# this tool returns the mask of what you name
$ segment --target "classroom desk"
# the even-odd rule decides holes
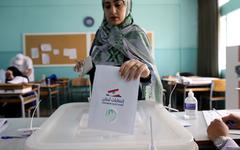
[[[203,147],[209,146],[205,149],[209,149],[213,148],[214,149],[213,143],[208,139],[207,132],[207,125],[204,117],[202,111],[198,111],[197,115],[197,119],[187,120],[184,121],[186,121],[192,125],[188,127],[184,127],[193,135],[194,139],[199,146],[200,149],[204,149],[206,148],[200,148]],[[184,120],[184,113],[185,112],[172,112],[172,114],[173,114],[179,118]],[[234,139],[239,145],[240,142],[240,135],[238,135],[230,134],[230,137]]]
[[[181,92],[183,95],[182,99],[184,102],[184,100],[186,97],[187,91],[188,93],[191,89],[194,93],[204,92],[208,92],[210,95],[210,87],[213,79],[217,79],[219,78],[207,77],[198,77],[200,76],[184,77],[190,81],[191,82],[187,83],[178,82],[176,77],[174,76],[165,76],[167,77],[163,77],[162,80],[167,87],[166,86],[168,93],[168,99],[170,94],[170,93],[173,89],[176,84],[175,92]],[[183,106],[183,102],[182,102],[182,106]],[[174,107],[176,107],[175,105]]]
[[[193,136],[200,149],[205,150],[215,149],[215,148],[210,140],[208,139],[207,134],[207,126],[205,120],[201,111],[198,111],[197,115],[197,119],[191,120],[187,120],[187,122],[191,123],[191,126],[187,127],[185,127]],[[11,136],[15,135],[19,135],[19,133],[16,129],[29,127],[30,123],[30,118],[8,118],[8,126],[0,135],[1,136],[11,135]],[[1,140],[0,138],[0,150],[23,150],[25,140],[27,140],[24,138],[22,139],[15,139]],[[33,123],[33,127],[38,127],[48,118],[34,118]],[[172,112],[174,115],[182,119],[183,119],[184,113],[185,112]],[[240,137],[239,135],[230,135],[234,140],[239,141]]]
[[[18,129],[25,128],[26,128],[30,126],[30,118],[8,118],[8,125],[6,129],[2,132],[1,131],[0,136],[20,136],[20,131],[19,133]],[[24,146],[26,139],[27,138],[22,138],[20,139],[10,139],[4,140],[0,139],[0,150],[24,150]],[[40,125],[48,118],[34,118],[33,121],[33,127],[40,127]]]
[[[53,97],[55,94],[57,102],[57,106],[61,105],[60,104],[59,99],[59,84],[48,84],[46,85],[41,85],[40,92],[40,98],[43,99],[47,96],[49,101],[50,109],[51,112],[53,112]]]
[[[38,84],[1,84],[0,89],[0,102],[3,103],[5,102],[10,103],[21,103],[21,107],[22,115],[23,119],[25,116],[25,105],[31,103],[35,101],[38,105],[39,101],[39,91],[40,85]],[[37,116],[38,118],[40,114],[39,110],[39,106],[37,109]],[[28,94],[31,93],[33,94]]]

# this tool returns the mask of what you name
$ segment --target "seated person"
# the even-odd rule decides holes
[[[5,83],[18,84],[24,83],[28,83],[29,82],[28,77],[22,74],[16,67],[12,66],[8,67],[5,73]],[[0,115],[2,116],[11,118],[12,117],[21,117],[21,108],[20,103],[9,103],[5,102],[0,104]],[[35,102],[31,103],[29,103],[29,104],[25,106],[25,108],[32,107],[30,106],[35,105]],[[32,95],[35,93],[31,92],[29,93],[24,94],[26,95]]]
[[[229,129],[240,129],[240,115],[233,114],[229,114],[231,115],[226,116],[221,119],[216,119],[213,121],[211,123],[208,127],[207,131],[209,139],[214,142],[214,144],[218,149],[223,150],[240,150],[240,148],[237,144],[233,139],[229,137]]]
[[[18,54],[13,58],[12,58],[10,62],[10,66],[14,66],[14,67],[18,68],[19,71],[23,73],[22,74],[28,77],[29,81],[32,81],[30,82],[34,81],[34,72],[33,63],[31,58],[20,53]]]
[[[47,85],[48,84],[53,84],[57,83],[57,79],[58,80],[56,75],[54,74],[49,75],[51,76],[46,77],[45,81]]]
[[[28,77],[22,74],[23,73],[19,71],[18,68],[17,68],[13,66],[9,67],[8,67],[5,73],[5,83],[19,84],[20,83],[27,83],[29,82]]]

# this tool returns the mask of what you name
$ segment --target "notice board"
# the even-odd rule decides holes
[[[95,33],[25,33],[23,36],[23,44],[24,54],[30,57],[32,60],[35,67],[54,66],[72,66],[76,64],[76,60],[82,60],[87,57],[93,41],[95,37]],[[154,50],[153,43],[153,33],[151,32],[147,32],[147,35]]]
[[[36,66],[49,66],[54,65],[52,66],[59,65],[72,65],[76,63],[76,60],[83,60],[87,55],[87,41],[86,43],[87,38],[87,34],[85,33],[66,33],[62,34],[61,33],[57,34],[24,34],[24,38],[23,42],[24,48],[24,54],[28,56],[33,60],[33,64]]]

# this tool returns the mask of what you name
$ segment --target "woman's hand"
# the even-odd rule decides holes
[[[82,72],[83,70],[84,60],[79,60],[77,61],[76,62],[76,63],[74,67],[74,71],[77,72]]]
[[[138,60],[134,59],[130,59],[132,60],[126,61],[125,64],[124,62],[120,68],[119,72],[121,77],[124,79],[129,80],[134,80],[140,77],[143,78],[147,78],[150,74],[150,70],[149,70],[147,65]]]
[[[212,121],[210,125],[208,126],[207,131],[209,139],[213,141],[216,139],[221,136],[228,136],[229,132],[229,128],[228,127],[223,121],[219,119],[214,119],[216,120]]]

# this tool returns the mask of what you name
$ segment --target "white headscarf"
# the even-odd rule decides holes
[[[132,9],[132,0],[122,0],[126,6],[126,16],[124,17],[126,17],[131,13]],[[106,0],[102,0],[102,6],[104,9],[104,1]],[[104,17],[105,19],[105,16]]]

